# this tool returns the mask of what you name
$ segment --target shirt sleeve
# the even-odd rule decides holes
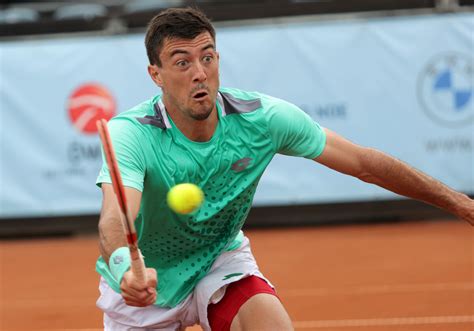
[[[129,119],[123,119],[117,118],[110,121],[108,124],[109,131],[111,138],[123,184],[125,186],[134,188],[142,192],[145,175],[146,166],[145,159],[142,148],[140,148],[140,137],[141,133]],[[102,183],[111,183],[110,175],[103,151],[102,153],[103,164],[96,182],[96,184],[100,187]]]
[[[288,102],[274,98],[270,103],[266,110],[266,118],[269,128],[270,135],[276,152],[284,155],[297,156],[313,159],[318,156],[323,152],[326,142],[326,134],[322,127],[317,123],[308,115],[298,107]]]

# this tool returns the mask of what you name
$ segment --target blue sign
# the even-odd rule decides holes
[[[474,193],[474,114],[473,77],[474,13],[463,13],[342,21],[312,21],[310,17],[299,22],[217,27],[222,85],[263,92],[289,101],[299,106],[320,124],[359,144],[376,148],[403,160],[460,191]],[[99,140],[93,126],[95,116],[102,114],[109,116],[127,109],[161,92],[148,76],[143,33],[123,36],[99,36],[2,42],[0,46],[1,65],[0,94],[0,159],[0,218],[17,217],[90,214],[99,212],[102,194],[94,184],[101,164]],[[324,168],[309,160],[278,156],[272,162],[262,178],[255,199],[255,205],[275,205],[299,203],[319,203],[398,198],[395,194]]]

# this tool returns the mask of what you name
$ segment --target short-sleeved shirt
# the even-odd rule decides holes
[[[188,139],[175,125],[167,113],[160,95],[116,116],[108,124],[124,185],[142,191],[141,206],[135,222],[141,251],[144,256],[146,266],[155,268],[158,274],[157,297],[156,304],[162,307],[174,307],[190,294],[199,280],[204,277],[219,254],[239,247],[243,237],[241,229],[250,209],[259,179],[276,153],[313,159],[322,153],[326,140],[324,130],[305,113],[293,104],[263,94],[228,88],[220,88],[216,102],[218,118],[217,127],[210,141],[196,142]],[[205,195],[205,201],[194,214],[182,215],[174,213],[166,204],[166,195],[172,186],[187,182],[193,183],[201,187]],[[100,256],[95,267],[114,290],[120,293],[120,286],[111,274],[105,261]],[[111,182],[105,161],[97,180],[98,185]]]

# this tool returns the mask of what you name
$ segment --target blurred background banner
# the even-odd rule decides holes
[[[321,124],[360,144],[375,147],[407,162],[461,191],[474,194],[474,63],[474,13],[452,14],[335,21],[313,21],[309,18],[288,21],[241,25],[219,25],[217,46],[221,56],[221,85],[263,92],[295,103]],[[99,141],[94,124],[97,117],[109,118],[160,92],[146,73],[147,60],[143,40],[145,36],[141,33],[115,36],[60,37],[18,41],[3,41],[0,45],[0,158],[0,218],[97,214],[101,203],[101,192],[94,184],[102,161]],[[277,156],[263,176],[254,203],[261,206],[397,199],[394,194],[325,169],[308,160]]]

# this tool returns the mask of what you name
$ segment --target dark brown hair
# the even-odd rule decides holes
[[[215,31],[209,19],[200,10],[192,8],[168,8],[152,18],[148,25],[146,33],[145,42],[148,57],[150,64],[155,64],[161,67],[161,62],[159,56],[165,39],[170,38],[192,39],[204,32],[209,32],[215,42]]]

